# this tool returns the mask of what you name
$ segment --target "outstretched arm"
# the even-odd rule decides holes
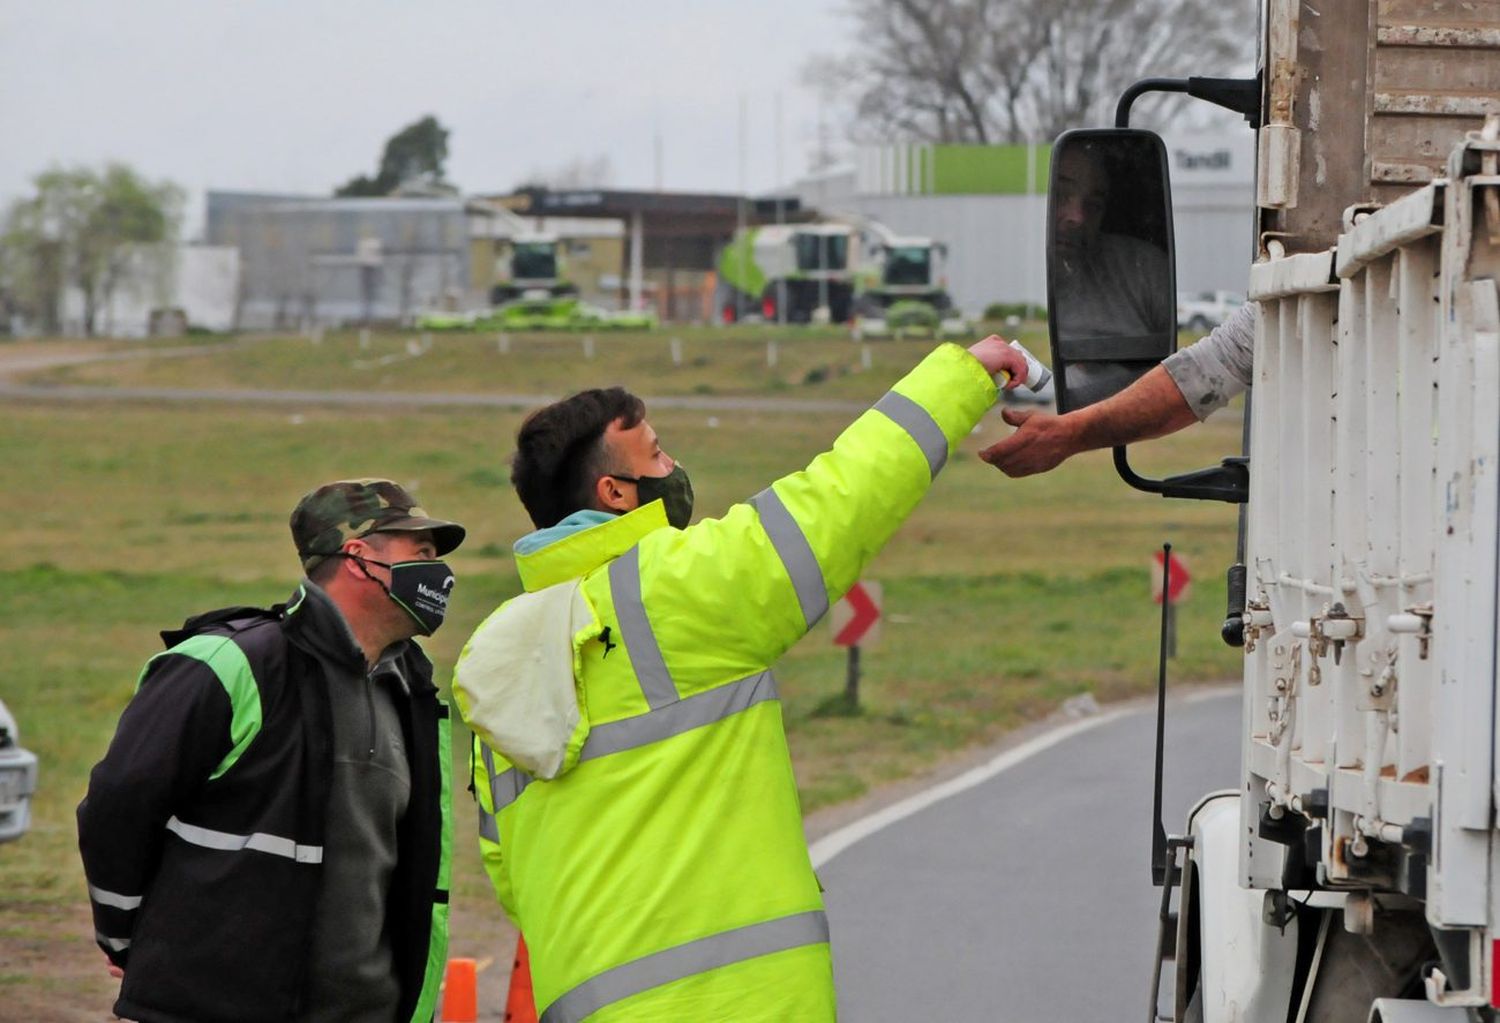
[[[1096,404],[1062,416],[1006,410],[1002,413],[1006,422],[1018,428],[1016,432],[980,453],[982,458],[1013,478],[1047,472],[1076,453],[1162,437],[1201,420],[1250,386],[1257,305],[1246,302],[1210,334],[1189,347],[1178,351],[1123,391]]]
[[[996,400],[995,374],[1006,373],[1014,384],[1025,382],[1026,358],[995,336],[964,350],[953,344],[942,344],[803,469],[783,477],[748,502],[733,506],[722,518],[701,520],[684,530],[657,530],[640,542],[654,556],[640,559],[644,604],[653,620],[675,621],[684,641],[665,658],[678,689],[707,687],[764,669],[804,635],[855,581],[925,495],[949,456]]]
[[[1074,454],[1164,436],[1199,421],[1173,379],[1162,366],[1156,366],[1124,391],[1093,405],[1061,416],[1031,411],[1003,410],[1002,417],[1018,430],[980,453],[982,458],[1012,478],[1047,472]]]

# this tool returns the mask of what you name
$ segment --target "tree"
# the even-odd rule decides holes
[[[612,161],[607,154],[598,154],[592,157],[576,157],[552,168],[535,168],[528,173],[523,181],[516,186],[516,191],[531,189],[545,189],[568,190],[606,188],[613,184],[614,174]]]
[[[14,201],[6,213],[0,238],[1,268],[14,301],[39,321],[44,330],[56,330],[58,304],[65,284],[76,286],[83,300],[85,334],[94,335],[98,312],[133,272],[161,278],[173,259],[183,199],[182,189],[169,182],[148,182],[125,164],[110,163],[101,172],[86,168],[52,169],[34,178],[35,195]]]
[[[1253,53],[1255,5],[1249,0],[851,0],[848,14],[859,51],[839,57],[818,57],[804,75],[817,86],[833,83],[852,108],[855,138],[868,141],[1011,143],[1050,140],[1068,128],[1113,124],[1114,103],[1127,85],[1143,77],[1220,76],[1242,71]],[[1136,106],[1143,124],[1172,106],[1145,100]]]
[[[359,175],[334,191],[337,197],[389,196],[400,191],[450,195],[458,191],[444,179],[444,167],[448,154],[448,132],[433,115],[428,115],[400,130],[386,142],[375,178]]]

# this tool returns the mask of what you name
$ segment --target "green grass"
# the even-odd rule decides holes
[[[468,524],[470,539],[451,559],[460,580],[450,622],[427,646],[444,679],[466,635],[490,609],[517,589],[509,544],[528,528],[504,471],[520,413],[186,405],[12,403],[0,434],[0,464],[6,465],[10,513],[0,546],[0,691],[42,764],[33,834],[0,850],[0,961],[18,945],[65,949],[83,978],[99,971],[78,909],[86,902],[71,817],[144,660],[159,648],[156,632],[208,607],[282,600],[298,576],[285,518],[303,492],[328,478],[388,475],[412,487],[431,511]],[[1198,577],[1181,612],[1176,680],[1220,680],[1238,673],[1238,657],[1216,638],[1224,600],[1223,569],[1233,557],[1234,509],[1222,504],[1171,502],[1131,491],[1116,480],[1106,452],[1081,457],[1048,476],[1011,482],[974,455],[1009,430],[992,413],[945,469],[935,488],[867,574],[884,582],[887,617],[882,644],[865,652],[862,711],[842,716],[825,712],[844,685],[844,657],[822,625],[789,653],[777,669],[805,809],[811,811],[923,770],[954,750],[989,740],[1086,690],[1106,699],[1147,692],[1154,678],[1157,609],[1149,601],[1146,567],[1153,549],[1170,537]],[[666,448],[691,468],[701,514],[715,515],[821,451],[851,417],[846,415],[666,411],[651,414]],[[416,361],[399,385],[423,390],[496,389],[538,394],[592,385],[605,365],[641,393],[666,393],[693,380],[662,370],[658,338],[600,337],[598,367],[562,353],[550,339],[504,379],[478,339],[454,339],[453,361]],[[106,363],[66,374],[95,382],[298,387],[356,386],[342,340],[328,338],[318,350],[300,339],[218,347],[214,356]],[[1133,460],[1140,472],[1160,474],[1208,465],[1238,448],[1238,423],[1231,418],[1137,450]],[[469,828],[468,795],[457,792],[455,911],[495,915]],[[877,368],[789,392],[835,387],[850,400],[871,401],[929,347],[909,342],[877,345]],[[708,365],[694,369],[723,393],[754,390],[744,367],[764,341],[724,339]],[[854,345],[804,337],[813,362]],[[9,970],[0,977],[0,1001],[34,983]],[[465,744],[456,742],[458,776],[466,769]]]

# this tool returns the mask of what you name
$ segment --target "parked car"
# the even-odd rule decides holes
[[[30,823],[30,801],[36,787],[38,771],[37,756],[20,746],[19,734],[14,718],[0,701],[0,843],[19,839],[27,830]]]
[[[1243,294],[1227,291],[1208,291],[1196,293],[1179,293],[1177,300],[1177,325],[1179,330],[1188,330],[1205,333],[1226,320],[1246,300]]]

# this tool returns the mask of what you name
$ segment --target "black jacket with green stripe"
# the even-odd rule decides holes
[[[104,759],[96,766],[76,818],[99,946],[126,971],[115,1013],[143,1023],[296,1019],[305,1006],[310,937],[320,880],[333,755],[330,698],[323,665],[327,613],[300,591],[291,603],[266,610],[235,607],[198,616],[162,636],[169,649],[148,662]],[[408,1020],[419,1003],[431,1003],[429,951],[434,941],[434,905],[448,901],[440,885],[446,793],[439,758],[439,730],[449,708],[438,699],[430,663],[415,644],[407,643],[399,661],[411,698],[397,700],[411,772],[411,798],[399,828],[397,865],[391,882],[387,920],[401,993],[398,1020]]]

